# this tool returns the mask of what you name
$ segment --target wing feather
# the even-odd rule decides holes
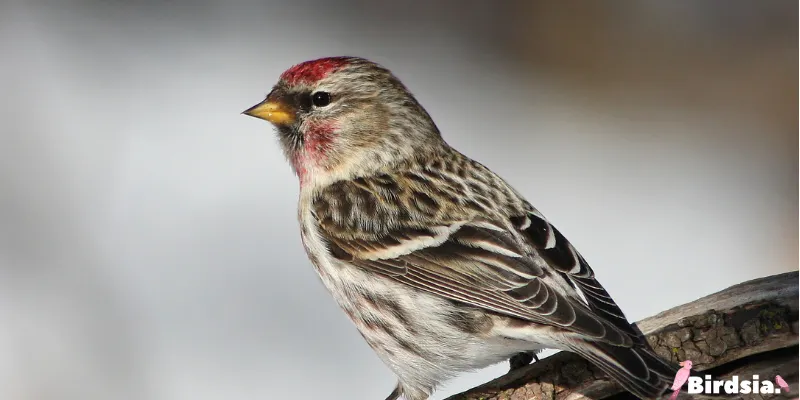
[[[531,208],[530,212],[521,217],[512,218],[516,225],[527,234],[530,241],[547,261],[549,266],[560,273],[574,285],[584,296],[590,309],[594,312],[611,322],[617,328],[640,342],[644,340],[640,332],[636,331],[630,324],[622,311],[595,277],[594,272],[583,258],[574,248],[568,240],[537,211]]]
[[[317,219],[319,236],[327,243],[329,250],[334,257],[424,291],[510,317],[559,328],[565,332],[617,346],[630,346],[633,342],[629,325],[624,326],[614,318],[625,318],[597,281],[586,263],[557,230],[544,220],[532,209],[526,214],[505,216],[501,213],[472,208],[487,201],[451,198],[447,204],[429,200],[429,207],[411,207],[408,203],[410,198],[402,193],[364,189],[387,186],[401,189],[403,184],[389,185],[392,176],[382,175],[378,183],[362,178],[357,185],[344,182],[334,184],[318,197],[325,200],[312,202],[312,213]],[[355,223],[354,206],[369,210],[369,223]],[[565,276],[590,299],[586,305],[571,287],[564,282]],[[418,179],[413,182],[417,192],[426,180]],[[435,210],[436,214],[420,215],[421,210]],[[439,182],[439,191],[448,186]],[[427,179],[429,174],[414,174]],[[368,208],[363,203],[372,201]]]

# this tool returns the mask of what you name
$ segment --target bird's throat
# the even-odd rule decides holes
[[[312,178],[311,174],[319,174],[332,167],[331,162],[331,155],[335,148],[335,142],[338,135],[338,125],[333,122],[306,122],[302,125],[299,133],[291,133],[297,136],[295,146],[288,151],[289,155],[290,161],[300,180],[301,186]]]

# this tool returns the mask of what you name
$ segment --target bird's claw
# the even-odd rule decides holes
[[[535,353],[536,352],[522,352],[513,356],[509,359],[510,367],[509,372],[516,370],[530,364],[534,360],[538,362],[539,360]]]

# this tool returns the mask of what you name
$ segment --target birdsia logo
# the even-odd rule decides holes
[[[710,374],[704,377],[692,376],[688,378],[687,384],[688,386],[687,390],[689,394],[699,394],[703,393],[708,394],[780,394],[782,389],[769,380],[760,380],[759,375],[753,375],[751,380],[742,379],[738,376],[732,376],[730,380],[713,380]]]
[[[790,387],[780,375],[775,376],[775,382],[778,387],[775,386],[772,381],[766,380],[760,380],[758,375],[753,375],[752,380],[740,380],[739,376],[732,376],[730,380],[714,380],[711,375],[707,375],[703,378],[698,376],[690,376],[693,364],[691,360],[686,360],[679,363],[682,368],[677,371],[672,387],[673,393],[670,399],[675,400],[684,383],[688,384],[687,392],[691,394],[779,394],[782,390],[787,393],[790,391]]]

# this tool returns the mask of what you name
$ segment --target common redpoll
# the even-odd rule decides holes
[[[439,383],[460,373],[497,363],[517,354],[550,348],[574,352],[586,358],[636,396],[647,398],[659,396],[668,388],[678,368],[657,358],[595,277],[594,272],[563,235],[503,179],[446,144],[428,113],[390,71],[361,57],[333,57],[304,62],[285,71],[264,101],[244,112],[275,124],[283,150],[300,179],[299,219],[302,242],[324,285],[358,328],[363,337],[398,378],[398,385],[388,399],[426,400]]]

